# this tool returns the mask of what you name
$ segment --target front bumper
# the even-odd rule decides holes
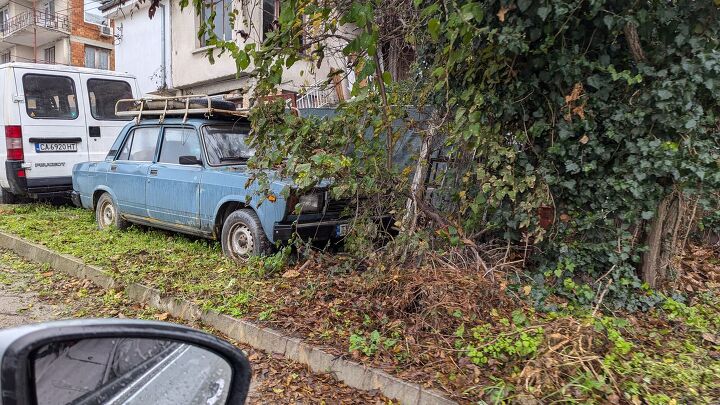
[[[275,223],[273,231],[273,237],[274,241],[289,241],[295,234],[304,240],[322,240],[338,239],[344,236],[338,232],[342,225],[347,225],[350,220],[332,220],[328,221],[324,221],[304,223]]]
[[[299,236],[302,240],[310,240],[323,241],[337,239],[341,239],[347,235],[340,232],[350,230],[346,227],[342,227],[342,225],[348,226],[353,221],[352,218],[325,220],[313,222],[287,223],[275,223],[273,233],[274,241],[288,241],[295,235]],[[389,236],[394,236],[398,233],[393,228],[394,219],[390,216],[379,217],[374,220]]]

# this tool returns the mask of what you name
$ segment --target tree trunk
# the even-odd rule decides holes
[[[426,177],[429,164],[429,156],[431,147],[436,130],[435,123],[435,117],[433,116],[430,121],[430,127],[427,134],[423,140],[418,158],[414,175],[411,185],[410,196],[406,203],[406,212],[403,221],[404,228],[412,234],[415,230],[417,222],[418,206],[417,200],[424,198],[424,181]]]
[[[645,241],[648,249],[643,255],[641,274],[642,280],[652,288],[656,288],[669,279],[673,256],[684,247],[679,246],[678,233],[682,220],[683,205],[680,196],[675,192],[660,201],[655,217],[651,222]]]

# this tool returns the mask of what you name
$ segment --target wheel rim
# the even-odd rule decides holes
[[[246,225],[242,224],[234,224],[229,233],[230,239],[230,249],[234,258],[247,258],[254,250],[254,241],[252,233]]]
[[[103,228],[109,226],[114,223],[116,214],[115,209],[112,203],[106,200],[101,206],[100,213],[100,223]]]

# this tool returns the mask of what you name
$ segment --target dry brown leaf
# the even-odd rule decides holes
[[[720,336],[715,335],[708,332],[704,332],[703,334],[702,332],[702,338],[707,341],[716,345],[720,345]]]
[[[515,4],[507,6],[502,6],[498,12],[497,15],[498,19],[499,17],[500,22],[504,22],[506,18],[507,13],[515,8]]]
[[[165,312],[157,315],[156,316],[157,319],[162,321],[166,320],[169,316],[169,313]]]
[[[292,269],[287,271],[281,276],[284,278],[295,278],[299,276],[301,274],[296,270]]]
[[[589,142],[589,138],[586,133],[585,135],[583,135],[579,141],[583,145],[588,143]]]

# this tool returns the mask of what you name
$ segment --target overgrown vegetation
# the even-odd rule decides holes
[[[356,74],[351,99],[341,103],[335,116],[321,120],[287,114],[281,103],[258,103],[253,113],[257,154],[251,165],[257,169],[276,168],[305,189],[331,178],[334,196],[352,198],[358,221],[346,247],[358,258],[368,258],[378,229],[367,219],[393,212],[403,238],[383,250],[383,261],[394,266],[421,267],[438,254],[448,264],[483,272],[522,268],[533,281],[538,304],[557,293],[586,304],[596,303],[605,289],[605,304],[614,308],[647,309],[659,301],[649,293],[646,286],[672,289],[678,272],[670,258],[683,250],[697,223],[712,227],[720,177],[717,137],[719,129],[720,17],[717,1],[634,2],[607,0],[530,1],[526,0],[448,1],[400,0],[347,2],[343,1],[283,0],[276,28],[260,43],[209,39],[219,53],[230,52],[241,70],[250,68],[257,81],[256,100],[275,93],[285,69],[307,59],[317,64],[346,59],[332,75]],[[423,182],[431,157],[444,157],[443,164],[432,167],[432,195]],[[253,31],[252,16],[239,11],[235,18]],[[491,248],[505,246],[507,251],[493,254]],[[405,142],[410,129],[416,142]],[[408,146],[416,159],[405,159]],[[407,251],[408,242],[419,249]]]
[[[712,403],[720,394],[720,299],[717,293],[720,282],[720,263],[714,251],[698,249],[679,261],[687,278],[682,282],[693,288],[692,300],[659,299],[661,304],[646,313],[606,315],[566,304],[556,312],[539,312],[493,287],[500,279],[494,281],[451,270],[424,273],[422,279],[395,269],[394,280],[413,293],[399,297],[397,288],[376,275],[383,270],[337,270],[325,255],[313,254],[279,272],[272,270],[281,254],[268,260],[271,271],[262,270],[264,259],[245,269],[225,260],[214,243],[159,231],[134,227],[126,231],[98,231],[91,212],[74,208],[37,205],[0,207],[0,228],[107,269],[122,282],[135,281],[162,289],[166,294],[180,295],[217,310],[293,332],[338,354],[354,357],[408,379],[433,386],[462,401],[509,402],[536,398],[542,402],[557,400],[666,403]],[[102,293],[104,308],[126,301],[120,290]],[[88,293],[84,287],[65,298],[74,301]],[[44,270],[43,277],[56,277],[49,268]],[[518,293],[529,295],[533,292],[526,288]],[[10,262],[2,255],[0,264]]]

